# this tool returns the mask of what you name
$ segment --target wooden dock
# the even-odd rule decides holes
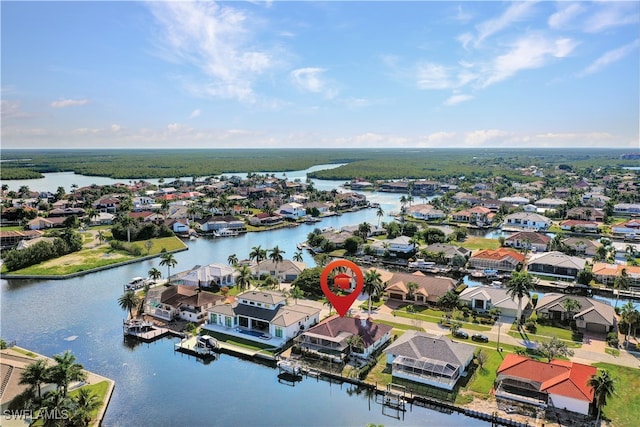
[[[125,336],[133,337],[143,342],[151,342],[169,336],[173,336],[182,338],[186,335],[180,332],[174,331],[168,328],[161,327],[148,322],[140,322],[133,326],[129,321],[125,320],[123,323],[123,332]]]

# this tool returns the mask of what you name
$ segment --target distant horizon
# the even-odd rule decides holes
[[[168,1],[68,2],[3,1],[0,27],[2,32],[1,145],[11,149],[167,149],[358,148],[434,149],[567,148],[639,149],[640,140],[640,1],[531,2],[527,1],[361,1]]]

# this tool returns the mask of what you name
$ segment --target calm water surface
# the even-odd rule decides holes
[[[173,339],[164,339],[151,344],[128,343],[123,340],[121,325],[125,314],[118,306],[117,299],[122,293],[124,283],[134,276],[145,276],[151,267],[159,267],[158,260],[149,260],[63,281],[28,281],[2,280],[0,293],[2,308],[0,318],[3,339],[16,340],[20,345],[49,356],[71,350],[86,368],[116,381],[116,387],[104,421],[105,426],[204,426],[213,425],[298,426],[363,425],[370,423],[389,425],[489,425],[481,421],[456,414],[451,415],[416,407],[397,419],[394,411],[382,407],[352,386],[332,384],[308,378],[292,386],[278,382],[276,370],[268,366],[226,355],[206,365],[193,358],[173,352]],[[289,259],[296,250],[296,244],[305,240],[307,234],[316,227],[352,225],[366,221],[377,225],[376,209],[367,210],[326,219],[316,225],[302,225],[296,228],[249,234],[229,239],[201,239],[187,242],[189,250],[175,254],[178,264],[173,271],[180,271],[213,262],[226,263],[227,257],[234,252],[239,258],[247,258],[252,246],[268,248],[278,245]],[[366,193],[371,201],[380,203],[386,213],[399,209],[399,194]],[[85,182],[74,176],[73,182],[80,186],[101,182],[92,176]],[[317,181],[316,188],[330,189],[341,183]],[[49,178],[46,189],[54,190],[61,184]],[[313,266],[313,260],[305,253],[305,262]],[[286,173],[290,179],[296,173]],[[28,183],[32,189],[41,189]]]

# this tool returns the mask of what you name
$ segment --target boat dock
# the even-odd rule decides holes
[[[203,346],[199,345],[197,335],[192,337],[186,338],[181,339],[180,342],[174,344],[174,351],[178,351],[187,354],[197,357],[202,358],[215,358],[218,354],[218,346]]]
[[[143,342],[152,342],[158,339],[168,336],[174,336],[183,338],[185,334],[174,331],[168,328],[161,327],[149,322],[137,319],[123,320],[123,330],[124,336],[133,337]]]

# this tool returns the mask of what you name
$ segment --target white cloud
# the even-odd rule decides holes
[[[300,90],[306,92],[318,93],[322,94],[328,98],[333,98],[336,94],[336,90],[324,76],[326,70],[322,68],[310,67],[302,68],[291,71],[290,75],[294,85]]]
[[[199,109],[195,109],[190,113],[189,118],[191,119],[199,117],[201,113],[201,110]]]
[[[120,125],[116,124],[112,124],[111,127],[111,131],[115,133],[119,132],[123,129],[122,128]]]
[[[609,65],[622,59],[638,48],[640,45],[640,39],[637,39],[631,43],[605,53],[593,62],[578,74],[580,77],[598,72],[605,68]]]
[[[457,94],[450,97],[443,103],[448,106],[452,106],[474,99],[474,96],[470,95],[461,94]]]
[[[536,2],[534,1],[524,1],[513,3],[506,9],[502,15],[497,18],[485,21],[476,27],[478,34],[475,43],[476,46],[483,42],[487,38],[509,27],[515,23],[523,20],[530,16],[532,10]]]
[[[548,20],[548,24],[550,28],[555,29],[563,29],[567,27],[571,22],[576,17],[586,10],[578,3],[560,3],[561,7],[558,11],[550,16]]]
[[[78,100],[70,99],[61,99],[63,100],[54,101],[50,103],[50,106],[54,108],[64,108],[69,107],[86,105],[89,101],[86,99],[76,99]]]
[[[502,130],[494,129],[490,129],[488,130],[478,130],[472,131],[465,133],[464,142],[468,145],[481,145],[491,141],[498,142],[510,136],[510,133]]]
[[[449,80],[449,73],[446,67],[438,64],[428,63],[419,64],[416,71],[417,85],[419,89],[445,89],[453,87],[454,84]]]
[[[167,60],[196,67],[209,80],[202,86],[202,92],[211,96],[229,99],[235,99],[250,103],[255,102],[254,83],[260,75],[276,65],[273,53],[255,47],[254,35],[250,31],[252,24],[243,12],[227,5],[221,6],[212,2],[201,2],[167,1],[147,3],[158,23],[161,31],[159,38],[161,44],[159,53]]]
[[[595,3],[597,11],[585,20],[584,31],[591,33],[598,33],[616,27],[638,23],[640,20],[640,10],[636,1],[627,1],[610,2],[606,2]]]
[[[496,58],[491,65],[484,83],[485,87],[508,78],[523,70],[539,68],[545,65],[554,58],[563,58],[570,54],[577,45],[576,41],[566,38],[554,39],[541,35],[528,35],[516,41],[509,52]]]
[[[0,111],[2,120],[17,119],[29,118],[32,116],[21,109],[21,105],[18,101],[4,100],[0,100]]]

